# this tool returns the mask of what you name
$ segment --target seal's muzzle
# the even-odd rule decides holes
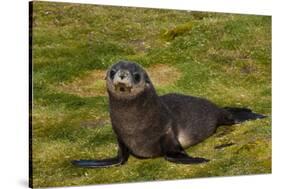
[[[132,78],[130,72],[126,70],[119,70],[115,75],[114,80],[113,78],[114,89],[119,92],[131,92],[132,86]]]

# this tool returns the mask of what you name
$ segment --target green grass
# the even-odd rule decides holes
[[[271,173],[271,17],[263,16],[208,13],[168,10],[148,9],[57,3],[35,2],[33,20],[33,112],[32,116],[33,178],[34,187],[60,186],[128,182],[205,177]],[[116,141],[109,119],[107,96],[99,95],[90,96],[69,92],[72,86],[79,90],[80,85],[74,86],[75,82],[84,78],[91,79],[87,74],[103,71],[120,59],[136,61],[147,69],[160,64],[178,70],[178,80],[162,85],[154,84],[159,94],[174,92],[204,97],[209,99],[221,106],[246,106],[257,112],[269,115],[267,119],[246,122],[236,126],[219,128],[216,134],[199,144],[186,150],[192,155],[208,158],[210,162],[198,165],[182,165],[169,163],[162,158],[140,160],[133,157],[123,166],[103,169],[84,169],[73,167],[69,161],[76,159],[104,158],[114,156],[117,150]],[[68,90],[63,91],[63,85],[69,85]],[[96,86],[101,90],[101,79]],[[218,146],[226,144],[230,145],[222,148]],[[83,84],[83,80],[76,83]]]

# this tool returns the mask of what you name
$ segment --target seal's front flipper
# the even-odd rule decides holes
[[[164,158],[169,161],[171,162],[185,164],[194,164],[207,162],[210,161],[204,158],[195,157],[191,157],[185,153],[184,149],[182,147],[175,136],[174,131],[173,133],[172,129],[169,129],[163,137],[162,136],[161,143],[161,147],[162,151],[164,154]]]
[[[122,161],[117,157],[113,158],[112,158],[100,160],[74,160],[73,159],[72,164],[79,167],[90,168],[98,168],[114,166],[121,165],[122,163]]]
[[[117,157],[105,159],[99,160],[73,160],[71,163],[76,166],[84,168],[101,168],[115,166],[121,165],[127,162],[129,155],[129,151],[126,146],[122,142],[118,140],[119,148]]]
[[[86,168],[103,168],[107,167],[116,166],[124,164],[127,160],[129,158],[122,157],[118,155],[117,157],[105,159],[99,160],[75,160],[71,161],[72,164],[79,167]]]
[[[189,164],[195,164],[207,162],[209,161],[208,159],[197,157],[191,157],[184,153],[175,153],[171,154],[167,154],[165,155],[165,159],[169,161],[174,163]]]

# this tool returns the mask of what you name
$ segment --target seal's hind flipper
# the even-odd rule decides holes
[[[208,159],[197,157],[191,157],[187,154],[186,153],[180,144],[178,140],[175,136],[174,131],[173,133],[171,127],[161,139],[161,147],[162,151],[164,154],[164,158],[169,161],[174,163],[189,164],[195,164],[207,162],[209,161]]]
[[[267,116],[253,112],[250,109],[246,108],[242,108],[228,107],[223,108],[232,114],[232,118],[234,121],[234,123],[240,123],[248,120],[252,120],[266,118]]]
[[[191,157],[184,153],[185,154],[181,153],[178,153],[174,154],[167,154],[165,155],[165,159],[169,161],[174,163],[187,164],[195,164],[208,162],[209,160],[204,158],[196,157]]]

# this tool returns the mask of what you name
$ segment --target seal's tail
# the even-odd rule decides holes
[[[246,108],[227,107],[224,107],[224,109],[230,113],[231,113],[231,116],[235,124],[236,123],[240,123],[248,120],[252,120],[266,118],[267,116],[253,112],[250,109]]]

